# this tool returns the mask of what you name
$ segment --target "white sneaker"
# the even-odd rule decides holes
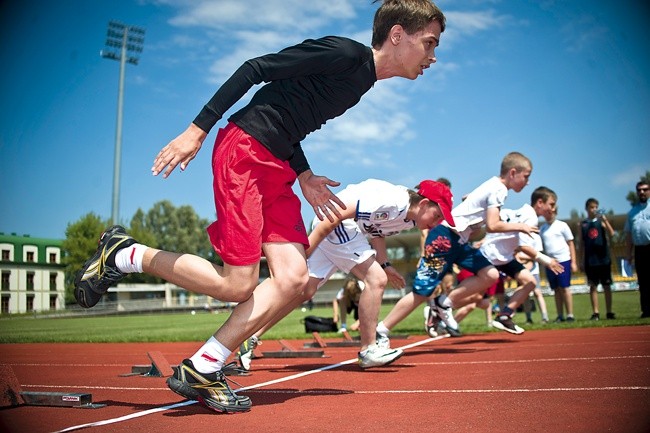
[[[376,344],[375,344],[368,347],[368,348],[363,355],[359,351],[358,358],[358,362],[360,367],[365,369],[366,368],[382,366],[392,363],[403,355],[403,351],[400,349],[387,349],[381,348]]]
[[[454,318],[452,309],[451,307],[445,308],[440,306],[435,303],[433,307],[434,310],[439,319],[444,322],[445,325],[448,330],[452,330],[451,332],[455,331],[459,331],[459,327],[457,322]]]
[[[376,344],[379,348],[384,349],[390,349],[390,341],[388,337],[383,335],[379,333],[376,333]]]

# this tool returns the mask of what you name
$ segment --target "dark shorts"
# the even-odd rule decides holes
[[[598,284],[607,285],[611,285],[612,281],[611,274],[611,265],[610,264],[606,265],[590,266],[585,266],[585,273],[587,277],[588,283],[591,286],[598,286]]]
[[[564,270],[562,273],[558,274],[553,273],[550,269],[546,268],[546,274],[548,282],[550,287],[554,290],[558,288],[566,288],[570,287],[571,283],[571,260],[560,263],[563,266]]]
[[[496,266],[497,269],[504,274],[514,279],[518,273],[525,269],[524,265],[516,260],[512,260],[512,261],[506,264]]]
[[[445,225],[439,225],[429,231],[425,244],[424,257],[420,261],[413,284],[413,292],[424,297],[430,296],[446,274],[452,271],[453,263],[475,274],[485,267],[492,266],[479,250],[468,245],[459,243],[459,236]]]

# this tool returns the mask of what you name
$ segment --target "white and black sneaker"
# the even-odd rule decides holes
[[[380,348],[376,343],[370,346],[369,346],[367,350],[358,354],[358,363],[360,367],[364,369],[374,367],[389,365],[403,355],[403,351],[400,349]]]
[[[450,336],[454,337],[458,337],[462,336],[462,335],[459,329],[459,326],[453,315],[452,307],[443,307],[438,305],[437,298],[431,303],[431,311],[438,317],[438,322],[442,322]],[[436,329],[438,324],[436,323]]]
[[[378,332],[376,334],[376,344],[379,348],[384,349],[390,349],[390,340],[388,336],[384,336]]]
[[[252,360],[254,357],[254,349],[261,343],[257,336],[252,336],[243,342],[240,346],[239,350],[237,354],[241,368],[246,371],[250,371]]]
[[[492,326],[497,329],[501,330],[517,335],[524,333],[524,329],[518,326],[512,321],[512,316],[504,314],[503,315],[499,315],[496,319],[492,321]]]

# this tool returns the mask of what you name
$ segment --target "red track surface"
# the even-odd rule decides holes
[[[253,375],[233,378],[242,385],[255,388],[244,392],[254,401],[249,413],[228,415],[214,414],[196,403],[86,429],[95,433],[143,431],[195,433],[207,431],[290,432],[374,431],[441,432],[650,432],[650,326],[639,326],[527,332],[519,337],[501,332],[424,342],[423,336],[391,341],[394,347],[417,344],[405,350],[405,355],[391,366],[362,371],[354,363],[297,377],[289,377],[356,358],[356,348],[325,348],[325,358],[264,358],[253,361]],[[130,372],[133,365],[148,364],[147,351],[160,351],[171,364],[176,364],[199,348],[199,343],[142,343],[138,344],[21,344],[0,346],[0,363],[12,366],[23,391],[70,392],[92,393],[93,402],[108,405],[100,409],[23,406],[0,409],[0,431],[42,433],[117,418],[181,402],[181,398],[167,389],[164,378],[118,376]],[[263,352],[281,350],[278,342],[266,341],[257,350]],[[265,386],[255,387],[266,381],[287,379]],[[291,342],[299,348],[303,342]]]

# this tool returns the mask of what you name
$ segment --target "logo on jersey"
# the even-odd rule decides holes
[[[374,215],[374,220],[381,221],[385,221],[389,219],[389,215],[388,212],[376,212]]]

